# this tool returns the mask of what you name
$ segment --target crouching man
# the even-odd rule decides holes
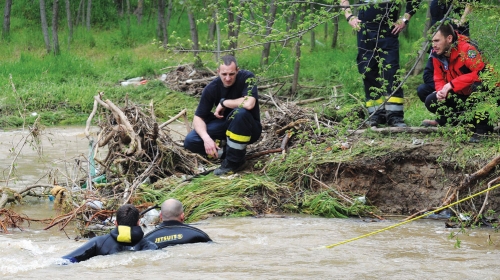
[[[229,174],[240,169],[245,162],[246,146],[259,140],[262,130],[258,100],[257,87],[254,74],[249,71],[239,69],[235,57],[227,55],[223,57],[217,71],[219,77],[207,85],[204,89],[193,119],[194,130],[187,135],[184,142],[184,147],[193,152],[223,159],[221,166],[214,171],[215,175]],[[221,147],[216,140],[226,141],[226,147]],[[215,112],[210,112],[215,106]]]

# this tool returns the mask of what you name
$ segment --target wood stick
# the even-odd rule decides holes
[[[160,130],[161,129],[167,125],[171,123],[187,113],[187,109],[183,109],[183,110],[178,113],[178,114],[167,121],[163,123],[160,125],[159,126]]]

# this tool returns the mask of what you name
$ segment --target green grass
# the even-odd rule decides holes
[[[12,32],[8,42],[0,44],[0,89],[3,93],[0,99],[1,118],[0,127],[19,126],[20,112],[26,115],[36,112],[42,115],[42,123],[46,125],[69,124],[83,124],[92,108],[93,96],[102,91],[106,97],[118,103],[127,96],[136,103],[146,104],[153,99],[158,105],[159,118],[171,115],[184,108],[188,108],[191,116],[195,108],[198,99],[183,96],[173,92],[154,80],[161,74],[163,67],[194,62],[193,54],[186,52],[175,52],[171,50],[163,50],[155,39],[155,20],[144,20],[140,27],[133,18],[130,28],[126,27],[125,20],[115,19],[89,32],[83,27],[75,28],[72,42],[68,42],[66,29],[62,28],[59,35],[62,54],[56,57],[45,52],[40,28],[27,17],[24,21],[21,17],[12,16]],[[356,67],[356,35],[341,16],[339,27],[339,38],[337,48],[331,49],[331,35],[324,37],[324,23],[315,28],[316,48],[311,50],[310,34],[304,34],[302,42],[302,53],[299,83],[308,88],[301,88],[297,94],[290,96],[286,85],[278,94],[294,99],[333,95],[333,87],[337,86],[340,97],[335,105],[341,105],[340,110],[336,110],[333,103],[328,107],[319,106],[320,113],[336,116],[343,121],[354,121],[353,111],[362,111],[364,96],[361,77]],[[294,40],[284,47],[281,43],[274,43],[271,48],[270,65],[264,67],[260,65],[261,47],[236,51],[240,67],[252,71],[262,80],[292,75],[295,61]],[[412,19],[408,32],[400,38],[401,67],[407,72],[412,66],[422,41],[422,27],[425,21],[425,12],[422,8]],[[414,76],[405,81],[405,119],[410,126],[419,126],[422,119],[433,118],[416,96],[416,88],[421,81],[421,76]],[[182,13],[176,9],[169,26],[169,45],[189,48],[189,29]],[[476,13],[472,25],[472,32],[489,39],[487,31],[481,28],[483,20],[495,18],[498,12],[492,9]],[[142,76],[151,81],[146,86],[134,87],[119,87],[119,80]],[[202,52],[199,56],[208,68],[216,69],[214,53]],[[200,44],[206,42],[207,24],[199,24]],[[253,39],[242,34],[239,39],[239,47],[253,44]],[[496,46],[490,40],[483,40],[486,54],[492,53]],[[498,64],[498,56],[490,56],[488,60]],[[16,89],[14,93],[9,78],[10,74]],[[103,10],[98,16],[103,17],[109,11]],[[332,29],[332,23],[328,22],[328,34]],[[174,96],[176,100],[164,100]],[[489,31],[495,26],[488,24]]]

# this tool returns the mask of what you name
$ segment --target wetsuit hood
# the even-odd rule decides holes
[[[111,237],[117,241],[118,243],[129,246],[133,246],[139,242],[143,237],[144,233],[141,227],[139,226],[134,226],[132,227],[128,226],[120,225],[113,229],[110,233]]]

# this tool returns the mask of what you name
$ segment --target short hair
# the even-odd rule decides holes
[[[137,225],[139,218],[139,212],[137,208],[134,205],[130,204],[127,204],[123,205],[117,210],[116,215],[116,220],[118,225],[123,225],[132,227]]]
[[[173,220],[177,219],[182,215],[183,211],[183,206],[181,202],[179,200],[175,199],[167,199],[161,206],[161,210],[162,220],[166,221],[169,220]]]
[[[237,69],[238,67],[238,65],[235,57],[231,55],[226,55],[221,58],[222,62],[220,63],[223,64],[227,66],[229,66],[234,62]]]
[[[449,23],[450,20],[448,19],[445,20],[437,22],[437,28],[436,32],[441,32],[441,34],[445,37],[449,37],[447,36],[452,35],[453,39],[453,42],[457,40],[457,35],[452,24]]]

